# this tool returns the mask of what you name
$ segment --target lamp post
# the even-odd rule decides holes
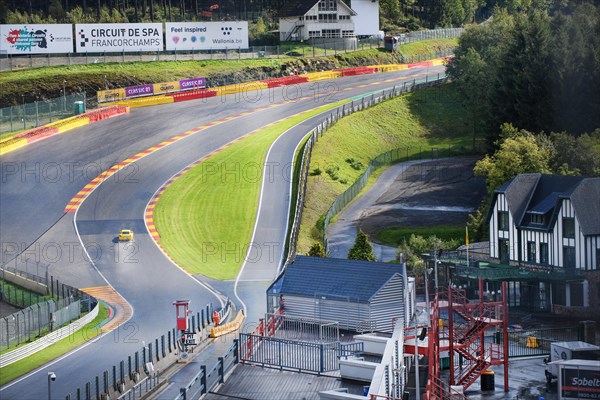
[[[56,380],[56,376],[54,372],[48,372],[48,400],[51,400],[51,382],[55,381]]]

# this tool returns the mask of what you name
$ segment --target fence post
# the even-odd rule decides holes
[[[219,383],[223,384],[224,382],[224,358],[222,357],[218,357],[218,371]]]
[[[200,390],[200,394],[204,394],[208,393],[208,389],[206,386],[206,365],[201,365],[200,367],[200,371],[202,372],[200,375],[200,385],[202,385],[202,389]]]
[[[239,363],[239,349],[240,351],[239,344],[239,339],[234,339],[233,361],[235,365]]]

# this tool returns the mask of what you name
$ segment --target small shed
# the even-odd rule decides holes
[[[297,256],[294,262],[288,265],[286,269],[267,290],[268,310],[271,312],[281,305],[285,315],[303,318],[311,318],[339,322],[340,328],[357,331],[365,331],[392,332],[392,319],[404,317],[407,305],[413,302],[412,296],[405,296],[407,279],[404,265],[330,258]]]

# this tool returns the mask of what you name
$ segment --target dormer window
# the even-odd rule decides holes
[[[337,1],[335,0],[321,0],[318,5],[319,12],[320,11],[337,11]]]
[[[531,214],[531,224],[538,225],[544,225],[545,221],[545,219],[543,214]]]

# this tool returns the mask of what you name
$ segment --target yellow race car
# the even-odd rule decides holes
[[[133,238],[134,234],[132,230],[128,229],[123,229],[119,231],[118,238],[119,241],[133,241]]]

